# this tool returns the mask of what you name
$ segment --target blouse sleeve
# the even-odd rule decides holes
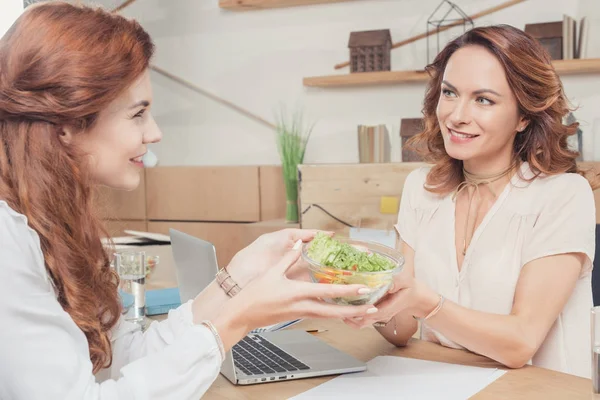
[[[113,362],[110,369],[112,378],[118,378],[120,369],[124,366],[143,357],[156,353],[180,339],[188,330],[194,327],[191,309],[192,299],[174,310],[170,310],[166,319],[162,321],[153,321],[147,329],[143,332],[138,324],[131,323],[121,318],[112,332],[111,339],[113,351]]]
[[[578,174],[566,174],[561,176],[546,178],[555,180],[548,188],[544,197],[549,199],[537,217],[530,235],[525,242],[522,254],[522,267],[534,259],[560,254],[571,253],[582,253],[587,256],[582,271],[582,275],[591,271],[595,250],[595,206],[593,192],[587,180]]]
[[[216,339],[208,328],[192,324],[179,314],[186,309],[179,310],[172,317],[183,320],[158,325],[142,340],[124,333],[120,325],[117,330],[115,361],[120,363],[112,378],[99,383],[93,374],[86,337],[58,302],[45,270],[37,235],[28,227],[24,216],[7,213],[0,203],[0,318],[2,325],[0,332],[0,398],[16,400],[56,400],[183,399],[199,399],[218,376],[222,359]]]
[[[424,177],[427,173],[422,169],[416,169],[410,173],[406,178],[402,192],[397,223],[395,227],[399,235],[401,240],[413,249],[415,249],[416,242],[417,221],[417,217],[415,209],[416,197],[420,189],[424,183]]]

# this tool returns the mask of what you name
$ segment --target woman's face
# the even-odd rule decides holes
[[[457,50],[450,58],[446,66],[441,87],[441,92],[436,112],[447,153],[454,159],[463,160],[466,169],[475,173],[493,173],[504,169],[511,164],[515,135],[526,127],[527,123],[520,115],[517,101],[507,80],[505,72],[499,60],[484,47],[471,45]]]
[[[92,129],[74,136],[72,142],[88,154],[92,167],[93,179],[99,184],[117,189],[132,190],[138,186],[140,179],[140,173],[143,168],[142,157],[147,151],[147,144],[160,141],[162,135],[150,112],[150,106],[152,102],[152,91],[149,72],[146,71],[118,98],[113,101],[105,110],[101,111],[97,120]]]

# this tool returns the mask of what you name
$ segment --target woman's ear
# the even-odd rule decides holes
[[[64,145],[68,145],[72,144],[74,137],[74,132],[73,128],[72,128],[64,126],[58,128],[57,132],[60,140],[62,141]]]
[[[517,132],[520,133],[524,131],[528,126],[530,121],[525,118],[526,117],[521,117],[519,122],[517,126]]]

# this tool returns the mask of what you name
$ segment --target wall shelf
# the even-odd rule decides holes
[[[235,11],[241,11],[288,7],[332,3],[355,1],[357,0],[219,0],[219,8]]]
[[[426,82],[430,78],[424,70],[410,70],[408,71],[392,71],[370,72],[309,77],[303,79],[304,86],[313,87],[341,87],[392,84],[398,84],[414,82]],[[553,61],[554,67],[559,75],[571,75],[595,73],[600,73],[600,59],[574,59],[572,60],[557,60]]]

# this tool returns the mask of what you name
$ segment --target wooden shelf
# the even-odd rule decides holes
[[[219,0],[219,8],[235,11],[241,11],[288,7],[332,3],[354,1],[356,0]]]
[[[592,73],[600,73],[600,59],[574,59],[572,60],[557,60],[553,61],[555,69],[559,75],[572,75]]]
[[[430,78],[425,71],[382,71],[380,72],[370,72],[343,74],[324,76],[308,77],[303,80],[304,86],[321,87],[361,86],[362,85],[391,84],[413,82],[425,82]]]
[[[359,73],[343,74],[324,76],[307,77],[303,79],[304,86],[315,87],[336,87],[357,86],[406,83],[415,82],[426,82],[429,78],[428,74],[423,70],[416,70],[414,71],[388,71]],[[559,75],[570,75],[594,73],[600,73],[600,59],[574,59],[572,60],[557,60],[553,62],[555,69]]]

